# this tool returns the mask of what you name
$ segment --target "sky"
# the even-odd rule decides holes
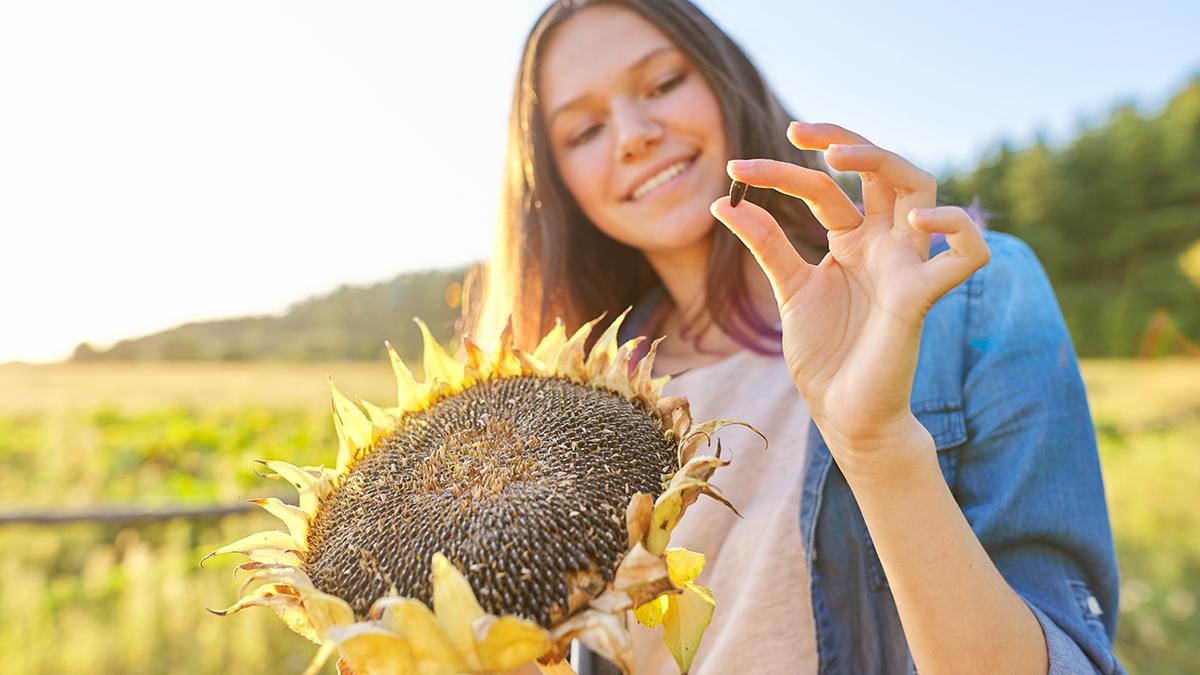
[[[234,0],[176,3],[153,0],[5,0],[0,3],[0,362],[63,360],[83,340],[99,346],[195,320],[283,312],[292,303],[346,284],[371,284],[410,270],[457,266],[487,258],[491,250],[512,84],[523,41],[546,0],[459,0],[455,3]],[[1019,146],[1039,136],[1058,143],[1085,126],[1102,123],[1113,105],[1130,102],[1150,114],[1200,72],[1200,2],[1148,0],[1137,5],[1105,1],[972,3],[698,0],[699,5],[746,49],[790,111],[804,120],[837,122],[939,174],[971,167],[1003,140]]]

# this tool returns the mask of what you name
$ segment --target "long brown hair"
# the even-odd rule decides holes
[[[700,10],[686,0],[556,0],[541,16],[527,40],[514,89],[495,252],[485,283],[483,309],[468,317],[468,331],[476,333],[486,343],[498,334],[500,325],[511,313],[518,343],[529,345],[551,327],[558,316],[571,330],[606,311],[611,318],[646,295],[660,280],[641,252],[604,235],[586,217],[562,181],[555,164],[539,97],[538,73],[545,43],[557,26],[586,7],[607,2],[629,8],[656,26],[688,57],[716,95],[724,121],[727,147],[731,158],[771,158],[825,171],[818,153],[798,150],[786,140],[784,132],[792,116],[782,107],[745,53]],[[752,349],[764,337],[778,338],[778,332],[752,309],[744,272],[745,246],[723,226],[716,226],[707,267],[704,318]],[[826,232],[802,202],[773,191],[753,190],[749,198],[773,214],[793,241],[821,251],[827,247]]]

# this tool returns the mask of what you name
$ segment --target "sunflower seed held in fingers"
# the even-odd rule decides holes
[[[735,180],[732,183],[729,194],[731,207],[737,207],[744,197],[748,188],[748,184]]]

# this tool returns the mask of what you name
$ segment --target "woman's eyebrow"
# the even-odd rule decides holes
[[[673,52],[678,51],[676,47],[672,45],[666,45],[652,50],[630,65],[626,70],[630,72],[636,71],[644,68],[647,64],[660,55],[667,52]]]
[[[635,72],[643,68],[656,58],[664,53],[678,51],[674,45],[665,45],[660,47],[653,49],[631,64],[626,69],[627,72]],[[547,128],[551,127],[559,114],[579,106],[589,98],[590,94],[585,94],[569,101],[555,108],[547,118]]]

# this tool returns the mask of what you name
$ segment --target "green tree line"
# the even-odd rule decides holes
[[[298,361],[368,360],[386,358],[385,341],[389,341],[404,360],[419,364],[422,352],[421,334],[412,319],[419,316],[429,327],[433,336],[445,344],[460,330],[463,269],[405,273],[391,280],[364,287],[343,286],[331,293],[295,303],[282,316],[258,316],[187,324],[145,337],[122,340],[106,350],[97,350],[85,342],[77,347],[72,360],[172,361],[187,360],[275,360]]]
[[[1154,115],[1144,115],[1131,105],[1117,107],[1103,124],[1082,131],[1064,146],[1052,147],[1041,141],[1020,150],[1003,145],[972,171],[951,176],[940,187],[943,201],[965,205],[977,199],[988,219],[988,228],[1013,234],[1031,246],[1043,264],[1055,290],[1079,355],[1085,357],[1128,357],[1170,350],[1189,351],[1200,338],[1200,78],[1195,78]]]

